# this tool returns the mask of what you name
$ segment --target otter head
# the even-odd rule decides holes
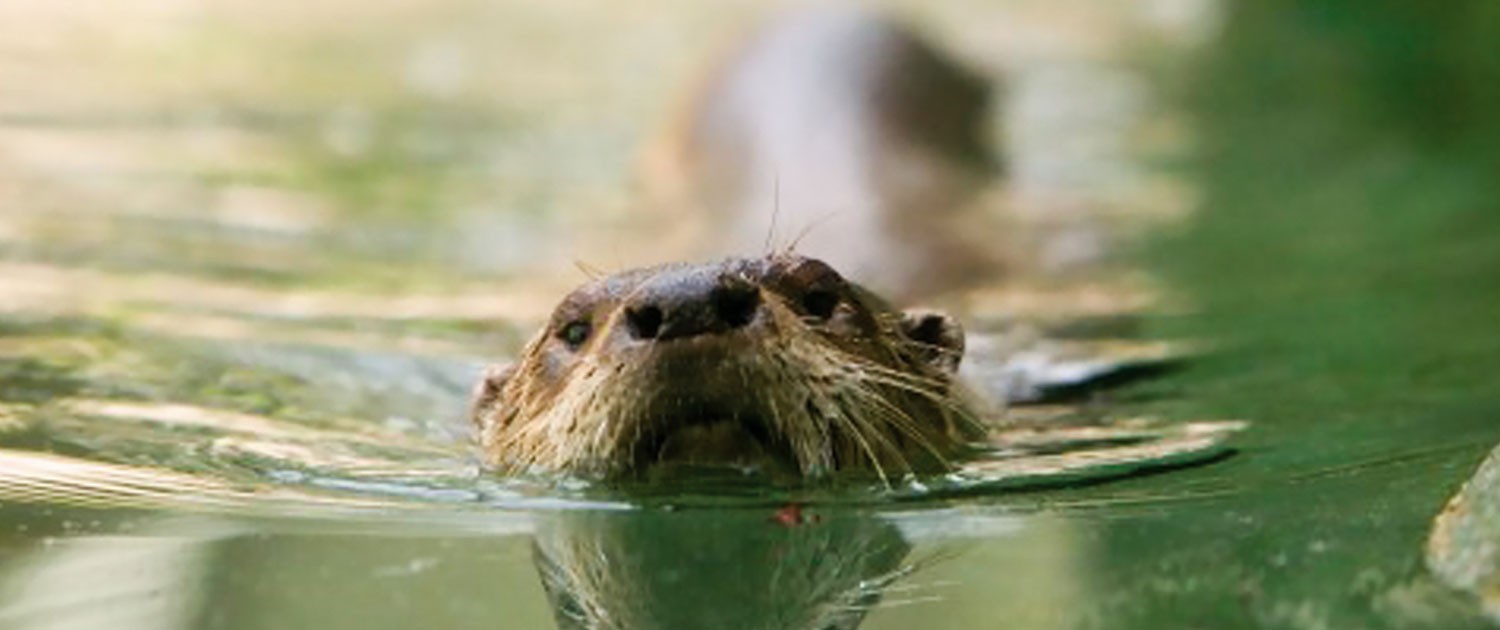
[[[507,472],[540,471],[609,478],[634,476],[661,464],[680,463],[783,470],[805,477],[841,471],[869,471],[881,476],[946,468],[978,433],[978,424],[952,383],[963,348],[963,332],[952,318],[933,312],[899,313],[819,260],[787,254],[755,259],[732,259],[705,265],[673,264],[624,272],[589,283],[566,297],[514,365],[490,368],[476,389],[472,413],[487,464]]]

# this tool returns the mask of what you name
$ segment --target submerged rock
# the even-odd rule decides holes
[[[1435,575],[1449,586],[1469,592],[1478,597],[1485,614],[1493,620],[1500,621],[1500,448],[1496,448],[1481,464],[1474,474],[1436,517],[1427,543],[1426,564]]]

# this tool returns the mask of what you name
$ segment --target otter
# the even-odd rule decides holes
[[[489,367],[474,390],[471,414],[485,462],[498,471],[558,473],[589,478],[634,478],[669,464],[724,467],[801,479],[844,473],[872,473],[885,480],[901,474],[948,470],[985,434],[976,412],[954,380],[964,347],[963,330],[952,317],[928,310],[899,311],[820,260],[789,252],[754,258],[733,258],[707,264],[676,263],[622,272],[587,283],[566,297],[513,365]]]
[[[1000,265],[992,243],[977,243],[959,219],[973,197],[1003,174],[1003,161],[986,140],[996,101],[997,83],[959,62],[904,21],[874,9],[856,5],[798,7],[770,18],[708,72],[645,156],[645,188],[658,205],[690,208],[716,220],[706,240],[729,252],[762,251],[766,235],[780,230],[799,237],[797,250],[823,259],[858,281],[889,296],[925,297],[991,276]]]

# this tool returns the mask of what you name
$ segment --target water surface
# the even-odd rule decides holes
[[[1017,198],[1062,209],[1066,234],[1101,234],[1114,246],[1045,280],[1008,283],[970,296],[966,316],[982,334],[1023,322],[1055,334],[1199,341],[1186,367],[1048,410],[1072,421],[1249,419],[1227,457],[1126,475],[1046,477],[945,493],[942,483],[790,495],[744,491],[643,497],[480,475],[465,445],[461,407],[482,362],[512,354],[572,276],[570,259],[611,267],[635,261],[655,224],[629,210],[630,154],[721,23],[703,11],[665,4],[660,12],[599,12],[450,3],[308,9],[139,2],[106,16],[43,6],[5,8],[0,168],[0,628],[545,627],[585,620],[602,627],[890,628],[1207,627],[1480,627],[1486,623],[1471,599],[1430,577],[1420,555],[1432,518],[1500,438],[1496,278],[1500,239],[1493,197],[1495,101],[1482,12],[1382,8],[1163,4],[1101,12],[1032,1],[912,10],[984,68],[1013,71],[1020,88]]]

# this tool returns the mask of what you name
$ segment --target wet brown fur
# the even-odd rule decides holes
[[[962,332],[949,318],[933,313],[901,313],[816,260],[789,253],[762,258],[729,260],[700,266],[676,264],[624,272],[588,283],[564,299],[542,331],[531,340],[514,366],[491,368],[476,388],[472,416],[486,464],[503,472],[554,472],[591,477],[614,478],[638,474],[667,459],[727,465],[769,460],[802,477],[849,471],[871,472],[883,478],[918,471],[946,470],[979,432],[975,416],[952,380],[962,352]],[[655,278],[674,273],[716,273],[722,278],[753,283],[761,299],[754,320],[742,328],[717,334],[653,343],[634,340],[624,332],[625,304]],[[827,318],[813,316],[803,302],[819,291],[838,297]],[[575,349],[563,338],[570,326],[587,326],[590,334]]]

